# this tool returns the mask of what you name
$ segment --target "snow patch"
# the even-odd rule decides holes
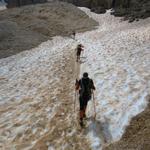
[[[63,65],[65,61],[65,56],[66,51],[68,54],[68,49],[75,49],[76,43],[72,39],[60,37],[54,37],[52,41],[48,41],[43,43],[36,48],[31,50],[22,52],[16,55],[6,58],[0,59],[0,110],[1,108],[0,117],[0,133],[1,137],[0,144],[0,148],[6,149],[10,149],[13,141],[13,145],[16,149],[19,145],[27,149],[30,148],[39,140],[41,136],[52,130],[49,125],[49,123],[56,113],[59,106],[60,106],[61,102],[58,98],[58,94],[60,94],[62,90],[62,86],[59,86],[61,77],[62,76],[60,72],[64,72]],[[50,146],[49,149],[53,149]],[[24,143],[26,140],[27,144]]]
[[[103,142],[101,142],[99,137],[97,137],[92,131],[90,132],[89,132],[87,136],[90,140],[92,149],[95,150],[99,149],[100,150],[101,150],[100,146],[101,148],[101,143]]]
[[[78,34],[77,39],[83,44],[85,48],[84,55],[86,58],[84,63],[82,63],[80,73],[80,78],[84,72],[88,72],[91,78],[93,78],[97,88],[95,92],[96,108],[97,115],[96,120],[100,122],[103,127],[103,135],[107,143],[119,140],[123,134],[127,125],[130,123],[131,118],[142,112],[146,108],[147,104],[146,97],[150,91],[149,77],[150,73],[150,43],[149,45],[150,37],[150,18],[141,21],[130,24],[127,22],[115,17],[111,15],[109,11],[107,13],[99,15],[91,12],[86,8],[80,8],[99,23],[99,25],[96,30],[90,31],[83,34]],[[102,144],[101,138],[98,133],[94,134],[89,131],[88,137],[89,137],[92,143],[92,149],[99,149],[103,143]],[[93,113],[93,102],[90,100],[88,110],[88,116],[91,116]]]

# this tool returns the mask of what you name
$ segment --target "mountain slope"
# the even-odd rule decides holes
[[[31,5],[19,8],[8,9],[0,12],[0,58],[7,57],[22,51],[35,47],[41,43],[48,40],[57,35],[64,36],[70,36],[74,30],[77,32],[81,32],[86,31],[92,29],[99,24],[97,24],[97,23],[90,18],[84,13],[71,4],[69,4],[61,2],[52,2],[44,4]]]

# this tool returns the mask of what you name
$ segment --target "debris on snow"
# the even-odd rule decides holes
[[[90,12],[90,10],[86,8],[79,8],[84,11],[91,17],[100,23],[96,30],[86,32],[86,33],[77,35],[77,39],[85,46],[84,55],[86,58],[86,63],[82,63],[80,72],[81,76],[84,71],[89,72],[90,77],[93,78],[97,88],[95,93],[97,117],[97,121],[100,121],[103,128],[104,136],[108,143],[115,141],[120,139],[124,132],[126,127],[129,123],[132,117],[134,117],[145,109],[147,105],[146,96],[148,95],[150,88],[149,76],[150,74],[150,43],[149,45],[150,37],[150,19],[141,20],[140,22],[136,22],[131,24],[125,21],[121,21],[120,18],[116,18],[111,15],[109,11],[105,14],[100,14],[100,15]],[[88,110],[88,116],[91,116],[93,113],[93,102],[90,100]],[[92,137],[97,140],[99,133]]]

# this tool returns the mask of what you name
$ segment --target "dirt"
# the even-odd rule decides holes
[[[53,37],[58,35],[63,36],[69,36],[71,35],[73,31],[79,32],[83,32],[94,28],[98,25],[95,21],[90,18],[83,12],[76,7],[71,4],[69,4],[62,2],[48,2],[50,3],[32,5],[0,11],[0,58],[4,58],[18,53],[22,51],[31,49],[31,48],[35,47],[41,43],[50,39]]]
[[[149,145],[150,139],[150,107],[150,103],[149,103],[146,110],[137,116],[133,118],[126,130],[126,131],[121,140],[106,147],[102,150],[150,150],[150,143]],[[146,98],[148,99],[148,102],[150,102],[150,96]]]

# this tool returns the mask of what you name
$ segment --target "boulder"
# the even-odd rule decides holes
[[[97,13],[98,14],[102,14],[106,12],[106,9],[103,7],[94,7],[90,9],[92,10],[90,11]]]

